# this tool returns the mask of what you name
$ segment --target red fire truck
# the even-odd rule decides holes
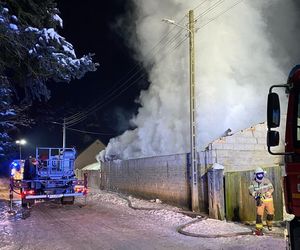
[[[291,249],[300,249],[300,65],[296,65],[291,71],[288,78],[287,84],[277,85],[271,86],[268,97],[267,116],[267,124],[268,128],[267,139],[268,152],[273,155],[283,155],[285,158],[285,169],[286,175],[283,180],[286,211],[291,214],[295,215],[294,219],[287,224],[288,234],[288,247]],[[285,146],[284,152],[273,151],[272,147],[279,145],[279,131],[273,130],[280,127],[280,107],[279,94],[272,92],[276,88],[284,88],[285,91],[288,97],[288,105],[286,121]]]

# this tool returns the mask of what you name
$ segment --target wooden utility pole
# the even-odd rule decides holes
[[[192,179],[192,185],[191,189],[192,193],[192,210],[196,212],[200,212],[199,202],[198,179],[197,154],[196,156],[196,141],[195,106],[195,51],[194,40],[195,28],[194,11],[190,9],[189,14],[189,54],[190,76],[190,135],[191,157]]]

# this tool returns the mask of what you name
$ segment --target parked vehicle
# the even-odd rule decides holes
[[[296,65],[291,71],[288,78],[287,84],[271,86],[268,97],[268,102],[267,115],[268,119],[267,124],[268,128],[267,143],[269,153],[275,155],[285,155],[285,168],[286,176],[284,176],[284,192],[286,209],[288,213],[295,215],[294,219],[287,224],[288,234],[288,245],[289,249],[299,249],[300,245],[300,65]],[[285,146],[285,152],[273,152],[270,147],[279,146],[279,132],[273,129],[280,127],[280,103],[278,94],[273,92],[273,88],[284,88],[286,93],[288,94],[288,106],[286,123]]]
[[[40,147],[36,149],[36,157],[30,157],[24,161],[22,159],[23,167],[23,178],[19,181],[15,173],[12,179],[14,183],[13,187],[20,189],[20,193],[22,202],[22,206],[30,206],[34,204],[36,200],[45,200],[60,199],[63,204],[74,204],[75,197],[87,195],[87,180],[79,180],[75,177],[74,168],[74,164],[76,152],[74,148],[52,148]],[[17,172],[12,167],[12,174]],[[12,163],[12,166],[16,165]]]

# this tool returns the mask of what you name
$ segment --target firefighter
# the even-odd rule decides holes
[[[254,175],[254,179],[253,179],[251,184],[249,187],[249,192],[251,196],[255,199],[256,203],[256,229],[255,233],[258,235],[263,235],[262,228],[263,230],[263,223],[262,221],[264,213],[265,209],[267,213],[266,221],[267,225],[269,231],[272,231],[272,224],[274,216],[274,210],[273,199],[272,194],[274,190],[273,186],[271,182],[268,178],[265,177],[265,173],[266,173],[262,168],[258,167],[255,171]]]
[[[36,167],[38,166],[38,162],[35,158],[30,156],[29,158],[25,160],[24,169],[24,179],[27,180],[33,180],[36,176]]]

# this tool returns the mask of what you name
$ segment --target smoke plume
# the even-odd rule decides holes
[[[185,27],[189,20],[185,17],[189,9],[194,9],[198,31],[195,36],[196,66],[196,129],[197,151],[201,150],[210,142],[219,137],[229,128],[234,132],[251,126],[266,120],[266,99],[269,86],[273,84],[280,84],[285,83],[289,69],[299,60],[299,36],[296,31],[298,26],[299,6],[292,0],[246,0],[242,1],[232,0],[209,0],[205,1],[185,0],[134,0],[134,9],[119,24],[128,26],[122,29],[128,31],[124,35],[130,48],[134,50],[136,59],[143,63],[144,67],[148,70],[150,85],[148,91],[142,91],[138,101],[142,106],[139,110],[138,114],[131,122],[136,129],[127,131],[121,136],[111,139],[105,152],[101,152],[100,157],[108,159],[115,158],[135,158],[147,156],[189,152],[189,62],[188,58],[189,52],[188,32],[182,28],[161,22],[164,17],[176,20],[181,26]],[[162,38],[167,36],[156,48],[152,48]]]

